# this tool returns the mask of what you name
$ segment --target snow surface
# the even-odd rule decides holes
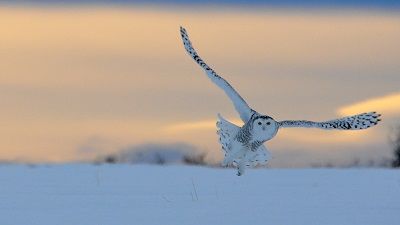
[[[319,224],[352,225],[398,225],[400,212],[400,171],[385,169],[259,169],[247,170],[245,176],[237,177],[233,169],[224,169],[182,166],[120,165],[76,165],[42,166],[31,167],[27,166],[6,165],[0,167],[0,224],[9,225],[115,225],[136,224],[140,225],[155,224],[214,224],[219,225],[230,224],[263,224],[286,225],[300,224],[305,225]]]

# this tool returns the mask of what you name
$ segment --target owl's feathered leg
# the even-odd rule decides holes
[[[241,160],[238,165],[237,174],[237,176],[239,176],[243,175],[245,170],[245,166],[244,162],[241,162],[245,160]]]
[[[222,163],[222,166],[226,167],[232,165],[236,167],[237,169],[237,175],[239,176],[243,175],[246,168],[247,167],[265,166],[266,165],[269,158],[269,154],[264,146],[255,151],[251,151],[246,148],[233,149],[230,153],[226,155]]]
[[[246,167],[247,159],[246,155],[246,151],[242,151],[240,157],[239,156],[239,161],[237,167],[237,175],[239,176],[243,175]]]
[[[229,152],[226,153],[224,159],[222,163],[222,166],[228,166],[238,164],[240,160],[239,157],[240,159],[243,155],[243,150],[240,148],[231,148]]]

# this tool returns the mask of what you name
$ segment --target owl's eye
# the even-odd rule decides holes
[[[265,124],[269,125],[272,123],[268,122]]]
[[[258,125],[261,125],[263,123],[259,122],[258,121]]]

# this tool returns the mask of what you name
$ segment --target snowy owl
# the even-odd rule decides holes
[[[273,138],[277,133],[280,128],[289,127],[310,127],[324,129],[355,130],[365,129],[377,124],[381,115],[374,112],[364,113],[356,115],[323,122],[317,122],[302,120],[295,120],[275,121],[272,117],[261,114],[249,107],[245,101],[226,80],[221,77],[201,59],[193,47],[185,29],[181,26],[180,31],[184,46],[187,52],[204,70],[209,78],[227,94],[244,123],[242,128],[226,120],[218,113],[217,132],[222,148],[225,154],[222,166],[236,166],[238,176],[243,174],[246,167],[254,167],[266,165],[270,158],[270,154],[264,145],[265,142]]]

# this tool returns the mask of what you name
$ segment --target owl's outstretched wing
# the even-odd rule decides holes
[[[350,130],[354,130],[365,129],[373,126],[377,124],[381,119],[379,118],[381,115],[374,112],[370,112],[368,113],[364,113],[352,116],[350,116],[334,120],[327,121],[323,122],[317,122],[302,120],[293,121],[291,120],[282,121],[278,122],[279,127],[308,127],[312,128],[331,129]]]
[[[243,122],[247,122],[250,118],[253,111],[244,100],[226,80],[221,77],[211,68],[202,60],[193,47],[190,41],[187,33],[185,29],[181,26],[180,31],[184,46],[189,55],[204,69],[208,77],[218,86],[223,89],[225,93],[226,93],[233,103]]]

